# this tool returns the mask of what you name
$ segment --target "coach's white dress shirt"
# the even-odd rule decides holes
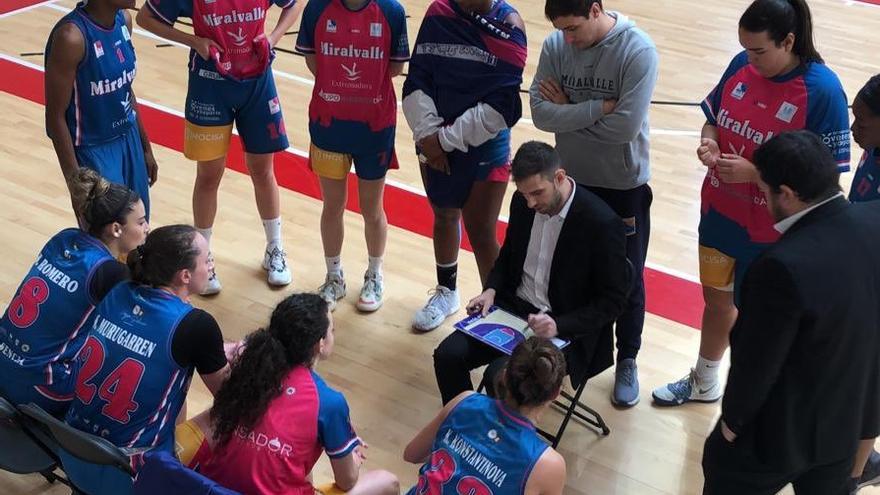
[[[529,243],[523,269],[522,281],[516,292],[517,296],[533,305],[540,310],[548,311],[552,310],[548,295],[548,287],[552,263],[558,239],[575,194],[576,186],[573,179],[566,177],[572,187],[571,192],[563,207],[558,214],[552,216],[536,212],[531,230]]]

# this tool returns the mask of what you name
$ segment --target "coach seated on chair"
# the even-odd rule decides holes
[[[470,301],[466,309],[471,313],[481,311],[485,314],[493,304],[525,319],[536,335],[546,338],[558,337],[572,342],[564,351],[570,377],[575,386],[613,365],[612,324],[624,308],[631,278],[625,250],[625,233],[620,218],[599,198],[573,181],[561,167],[560,158],[554,148],[542,142],[531,141],[521,145],[512,162],[512,174],[517,190],[511,201],[506,239],[488,278],[484,292]],[[507,359],[503,353],[457,330],[445,338],[434,352],[434,368],[444,405],[462,392],[473,388],[469,371],[489,363],[484,376],[489,394],[493,394],[493,378]]]

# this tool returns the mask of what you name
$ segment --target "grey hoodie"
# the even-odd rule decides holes
[[[648,109],[656,80],[658,59],[655,45],[645,32],[635,27],[634,23],[620,13],[607,12],[618,20],[608,34],[593,47],[580,49],[565,43],[562,32],[557,30],[545,39],[535,77],[530,88],[530,102],[533,121],[538,129],[555,133],[557,149],[567,172],[580,184],[620,190],[632,189],[646,183],[650,177]],[[539,81],[550,77],[559,83],[570,100],[571,104],[556,104],[543,98],[538,89]],[[602,107],[603,99],[616,99],[617,103],[612,113],[603,116]]]

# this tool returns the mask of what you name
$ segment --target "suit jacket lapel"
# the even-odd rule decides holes
[[[849,201],[841,196],[822,205],[811,211],[801,218],[793,225],[786,232],[783,237],[787,236],[805,227],[823,219],[835,215],[844,210],[850,205]]]

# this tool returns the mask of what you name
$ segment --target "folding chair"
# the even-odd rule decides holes
[[[81,431],[70,426],[51,415],[34,403],[19,406],[22,413],[47,429],[55,441],[61,449],[75,458],[85,462],[101,466],[110,466],[129,476],[134,476],[134,471],[130,462],[130,458],[121,449],[105,439]],[[68,469],[66,472],[71,483],[75,494],[84,493],[81,488],[84,484],[76,478],[72,471]]]
[[[597,412],[579,401],[580,397],[584,390],[588,380],[585,379],[575,390],[574,396],[565,391],[561,391],[560,397],[553,401],[551,404],[564,413],[563,419],[555,434],[537,427],[537,431],[551,443],[552,447],[556,448],[560,442],[571,418],[573,416],[600,430],[602,435],[606,436],[610,434],[610,429],[605,422],[601,415]],[[478,388],[478,392],[483,392],[485,389],[485,380],[482,380]],[[572,385],[574,389],[574,383]]]
[[[236,492],[225,488],[195,471],[186,467],[171,453],[164,451],[152,451],[144,454],[144,464],[139,470],[133,486],[133,495],[153,495],[163,493],[178,495],[241,495]]]
[[[59,467],[57,458],[48,446],[40,440],[39,436],[29,429],[18,409],[5,399],[0,396],[0,469],[17,474],[27,474],[38,473],[51,483],[58,481],[64,484],[68,484],[67,480],[55,474],[55,469]]]
[[[600,414],[595,410],[580,402],[580,398],[588,382],[586,378],[579,384],[575,384],[569,375],[574,394],[572,395],[564,390],[560,391],[560,397],[553,401],[552,405],[564,413],[563,419],[555,434],[537,427],[537,431],[549,441],[554,449],[560,442],[569,422],[573,416],[600,430],[602,435],[607,437],[610,433],[610,429]],[[630,285],[627,291],[627,299],[632,289],[635,275],[635,268],[627,258],[627,263]],[[479,386],[478,391],[483,391],[485,387],[485,376]]]

